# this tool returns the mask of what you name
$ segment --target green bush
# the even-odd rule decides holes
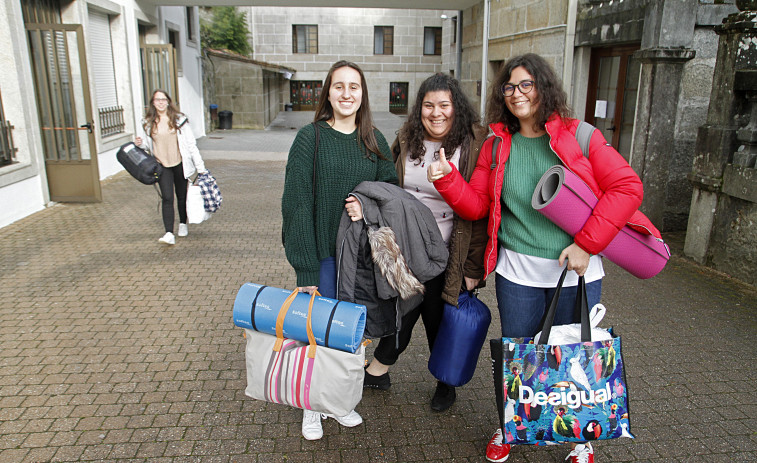
[[[201,43],[203,47],[217,49],[226,49],[248,57],[253,52],[248,40],[249,31],[245,14],[237,11],[235,7],[212,7],[213,15],[210,23],[204,20],[201,21]]]

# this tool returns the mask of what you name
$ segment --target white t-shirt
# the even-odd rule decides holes
[[[558,260],[531,256],[508,250],[500,246],[495,272],[511,282],[525,286],[543,288],[554,288],[559,280],[563,267],[559,266]],[[592,255],[586,272],[584,276],[586,284],[603,278],[605,274],[603,268],[601,257],[597,255]],[[578,274],[571,270],[566,276],[563,286],[568,287],[578,285]]]

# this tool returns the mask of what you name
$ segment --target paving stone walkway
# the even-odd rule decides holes
[[[366,422],[355,428],[342,428],[333,420],[324,421],[324,438],[310,443],[300,436],[301,411],[244,397],[245,375],[242,331],[232,324],[232,305],[239,286],[248,281],[280,287],[294,287],[295,281],[280,242],[280,202],[286,154],[286,139],[296,131],[284,127],[275,130],[214,132],[200,141],[208,166],[218,180],[224,199],[221,209],[206,223],[190,226],[190,234],[169,248],[158,243],[162,228],[156,192],[122,173],[104,182],[101,204],[57,204],[0,230],[0,462],[116,461],[135,462],[484,462],[484,448],[497,423],[486,348],[472,382],[458,390],[458,402],[445,413],[433,413],[428,405],[436,383],[426,368],[428,354],[422,327],[418,326],[410,348],[391,371],[392,387],[388,392],[367,390],[358,409]],[[631,430],[638,437],[595,444],[598,462],[755,462],[757,430],[757,291],[679,257],[680,251],[659,276],[642,282],[608,263],[603,298],[608,310],[607,320],[623,337],[631,402]],[[565,447],[545,448],[515,447],[509,462],[562,462],[568,451]],[[493,282],[482,293],[482,300],[495,309]],[[496,338],[499,324],[496,312],[488,336]],[[402,120],[386,116],[388,127]],[[680,237],[670,236],[675,249]]]

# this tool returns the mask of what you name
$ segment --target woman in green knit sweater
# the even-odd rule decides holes
[[[397,184],[398,180],[388,145],[384,137],[373,125],[364,73],[356,64],[340,60],[332,66],[327,74],[315,113],[314,124],[309,124],[299,131],[290,149],[286,170],[284,191],[282,199],[283,239],[287,259],[295,270],[299,290],[309,293],[318,290],[323,296],[332,298],[336,296],[335,244],[340,218],[345,207],[352,216],[354,198],[347,195],[362,181],[384,181]],[[323,435],[320,413],[305,410],[302,425],[303,436],[309,440],[320,439]],[[344,426],[358,426],[363,419],[353,410],[349,415],[342,417],[331,416]]]

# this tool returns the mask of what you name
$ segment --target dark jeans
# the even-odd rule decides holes
[[[320,282],[318,288],[319,293],[323,296],[332,299],[336,297],[336,272],[335,257],[329,257],[320,261],[319,278]]]
[[[393,335],[381,338],[374,352],[374,358],[385,365],[393,365],[401,354],[409,345],[414,327],[419,318],[422,318],[424,325],[430,352],[433,347],[436,336],[439,330],[444,309],[444,302],[441,297],[444,287],[445,279],[443,273],[435,278],[425,283],[425,291],[423,300],[419,305],[402,318],[400,331],[397,336]]]
[[[496,293],[503,337],[532,337],[541,330],[544,316],[555,292],[555,288],[539,288],[520,285],[510,281],[496,273]],[[580,322],[580,315],[576,318],[575,309],[575,300],[578,286],[562,287],[554,322],[554,326]],[[588,305],[590,309],[600,301],[602,279],[586,284]]]
[[[176,198],[178,204],[179,218],[180,223],[187,224],[186,202],[187,196],[188,181],[184,177],[183,165],[181,163],[176,166],[168,168],[164,167],[159,179],[159,185],[162,198],[162,214],[165,230],[167,232],[173,232],[175,215],[174,210],[174,190],[175,188]]]

